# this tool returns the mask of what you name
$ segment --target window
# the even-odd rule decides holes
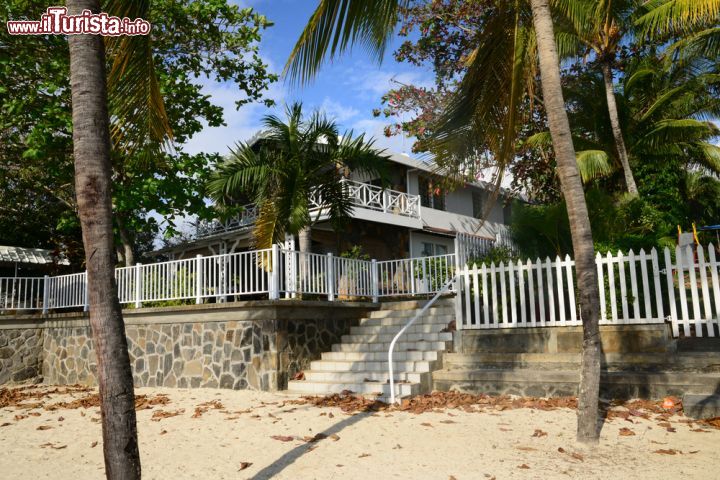
[[[483,214],[483,199],[484,195],[480,192],[472,192],[472,196],[473,218],[482,218]]]
[[[447,246],[445,245],[428,242],[422,242],[422,247],[421,256],[427,257],[431,256],[446,255],[448,252]]]
[[[421,206],[432,208],[439,210],[445,210],[445,195],[440,186],[429,177],[421,176],[419,178],[419,191],[421,199]]]
[[[503,206],[503,220],[504,224],[509,225],[511,224],[511,220],[512,210],[510,201]]]

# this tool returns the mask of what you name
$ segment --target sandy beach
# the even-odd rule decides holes
[[[575,411],[567,408],[552,409],[487,407],[478,412],[452,408],[432,412],[390,411],[347,413],[337,407],[320,407],[310,404],[296,404],[294,396],[260,392],[205,389],[140,389],[135,393],[145,396],[137,412],[143,473],[146,479],[388,479],[547,479],[566,478],[705,479],[718,478],[720,430],[690,421],[681,415],[665,415],[619,407],[618,414],[604,424],[600,444],[591,448],[575,444]],[[0,476],[4,479],[96,479],[104,477],[98,407],[90,401],[93,391],[59,389],[59,393],[43,394],[54,387],[38,387],[27,390],[38,398],[0,404]]]

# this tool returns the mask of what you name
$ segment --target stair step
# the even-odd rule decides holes
[[[388,369],[388,361],[365,361],[333,360],[317,360],[310,363],[310,369],[313,371],[352,371],[356,372],[365,371],[386,372]],[[436,362],[424,360],[420,361],[412,361],[398,360],[394,358],[393,363],[394,370],[400,372],[411,372],[420,373],[429,372],[436,366]]]
[[[411,310],[378,310],[370,312],[368,318],[403,318],[412,317],[418,314],[422,309],[413,309]],[[423,316],[454,315],[454,308],[448,307],[431,307],[424,312]]]
[[[343,343],[364,343],[377,342],[388,343],[392,341],[396,334],[386,334],[380,333],[378,334],[343,335],[341,338]],[[429,333],[405,333],[402,338],[405,341],[411,342],[414,341],[452,341],[452,332],[433,332]]]
[[[427,299],[420,300],[413,300],[391,301],[381,301],[380,306],[380,310],[398,310],[421,309],[430,301]],[[443,307],[454,308],[454,297],[450,296],[446,298],[440,298],[435,302],[434,307]]]
[[[405,317],[368,318],[360,318],[358,325],[361,326],[405,326],[413,317],[407,316]],[[418,318],[413,324],[446,324],[455,319],[455,315],[436,315],[432,316],[423,316]]]
[[[321,356],[322,360],[337,361],[387,361],[388,357],[388,350],[383,351],[367,352],[349,351],[333,352],[323,352]],[[438,359],[438,351],[397,351],[393,353],[393,360],[404,361],[434,361]]]
[[[364,324],[358,327],[350,327],[350,335],[363,335],[376,333],[391,334],[397,334],[405,325],[368,325]],[[439,332],[447,327],[447,325],[440,323],[418,323],[416,322],[409,326],[406,332],[409,333],[441,333]]]
[[[418,341],[410,342],[398,341],[395,345],[394,352],[411,351],[444,351],[448,349],[450,342],[440,341]],[[387,352],[391,344],[389,343],[342,343],[332,345],[332,352],[368,352],[383,351]]]
[[[288,381],[288,390],[293,393],[298,393],[322,395],[350,391],[354,393],[365,395],[370,394],[376,394],[389,397],[390,387],[388,383],[372,382],[348,383],[327,382],[300,380],[299,381]],[[410,396],[418,394],[420,389],[420,385],[416,383],[400,383],[396,385],[396,394],[398,391],[400,396]]]
[[[310,381],[350,383],[360,383],[369,380],[376,382],[384,383],[388,381],[389,375],[387,371],[362,371],[358,372],[350,371],[319,371],[309,370],[304,372],[305,380]],[[421,383],[423,375],[429,375],[429,372],[422,373],[408,372],[394,372],[394,377],[396,382],[406,382]]]

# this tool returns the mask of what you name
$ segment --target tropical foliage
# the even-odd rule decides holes
[[[258,248],[269,248],[272,244],[284,241],[286,234],[297,235],[305,231],[323,215],[327,215],[329,221],[336,231],[343,227],[352,212],[351,198],[340,179],[350,171],[386,179],[386,159],[381,152],[374,148],[374,141],[365,139],[363,134],[355,138],[351,130],[341,135],[336,123],[319,112],[314,112],[308,118],[303,115],[301,104],[295,103],[286,108],[286,121],[274,115],[265,116],[262,121],[264,129],[258,142],[254,145],[239,143],[226,161],[220,164],[208,186],[210,195],[228,213],[233,211],[233,207],[249,199],[259,207],[259,213],[254,232],[255,243]],[[301,237],[301,250],[310,250],[303,242]],[[315,205],[311,204],[310,198],[315,200]]]

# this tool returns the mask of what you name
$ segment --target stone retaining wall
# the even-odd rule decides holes
[[[240,389],[275,390],[286,388],[288,380],[297,372],[305,369],[344,334],[374,306],[370,304],[353,304],[289,301],[276,302],[261,301],[163,308],[128,310],[124,312],[129,352],[136,386],[158,386],[187,388],[208,387]],[[0,327],[0,345],[7,341],[8,349],[0,348],[0,384],[31,379],[49,384],[75,384],[95,385],[97,369],[88,320],[85,315],[77,313],[52,316],[39,321],[37,317],[4,317]]]

